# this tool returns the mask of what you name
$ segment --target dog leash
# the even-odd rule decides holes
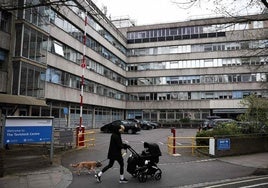
[[[109,159],[107,158],[101,161],[98,161],[101,163]]]
[[[106,159],[99,161],[97,161],[101,163],[107,160],[109,159],[107,157]],[[122,154],[122,158],[123,157],[127,154],[127,149],[126,152]]]

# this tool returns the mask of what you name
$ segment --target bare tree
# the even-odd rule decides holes
[[[66,5],[66,2],[72,1],[70,0],[47,0],[33,1],[29,1],[23,4],[24,3],[19,3],[19,1],[15,0],[0,0],[0,11],[3,10],[8,11],[19,10],[24,9],[37,7],[44,6],[50,6],[54,5],[55,6],[59,6]]]
[[[98,20],[103,19],[109,22],[108,18],[102,13],[94,3],[91,3],[91,0],[0,0],[0,11],[7,11],[11,12],[16,11],[27,9],[31,9],[37,14],[38,14],[38,10],[37,12],[38,7],[52,7],[55,9],[60,10],[63,6],[68,7],[75,7],[81,10],[81,12],[87,12]],[[111,24],[114,29],[117,29],[112,24]],[[66,15],[69,13],[65,13]]]
[[[261,0],[262,4],[263,3],[266,8],[268,8],[268,1],[266,0]]]
[[[207,1],[201,0],[169,0],[172,2],[180,8],[185,9],[189,9],[195,7],[203,7],[206,9],[218,14],[228,15],[231,16],[235,16],[235,14],[240,14],[243,12],[245,13],[252,10],[253,9],[258,9],[263,12],[268,8],[268,4],[267,0],[260,0],[262,1],[256,0],[239,0],[241,1],[235,0],[229,0],[225,1],[219,0],[205,0]],[[210,8],[206,6],[211,5],[213,6]]]

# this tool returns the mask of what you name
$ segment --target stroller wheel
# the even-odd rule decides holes
[[[138,180],[141,182],[146,182],[147,178],[147,174],[143,173],[138,173]]]
[[[155,172],[154,177],[155,180],[160,180],[162,175],[162,171],[159,169]]]

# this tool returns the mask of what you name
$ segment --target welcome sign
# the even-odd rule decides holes
[[[53,123],[53,117],[18,117],[8,116],[6,118],[4,134],[4,144],[21,144],[25,143],[42,142],[51,142],[52,138],[53,130],[52,121]]]

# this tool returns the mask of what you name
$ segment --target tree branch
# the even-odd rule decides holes
[[[264,7],[268,8],[268,4],[267,0],[261,0],[261,2],[266,6]]]
[[[43,6],[48,6],[57,5],[57,6],[61,5],[65,5],[66,2],[71,1],[71,0],[40,0],[40,3],[35,4],[31,3],[25,4],[22,6],[16,5],[13,3],[12,2],[4,3],[0,0],[0,10],[10,11],[17,10],[21,10],[25,9],[38,7]]]

